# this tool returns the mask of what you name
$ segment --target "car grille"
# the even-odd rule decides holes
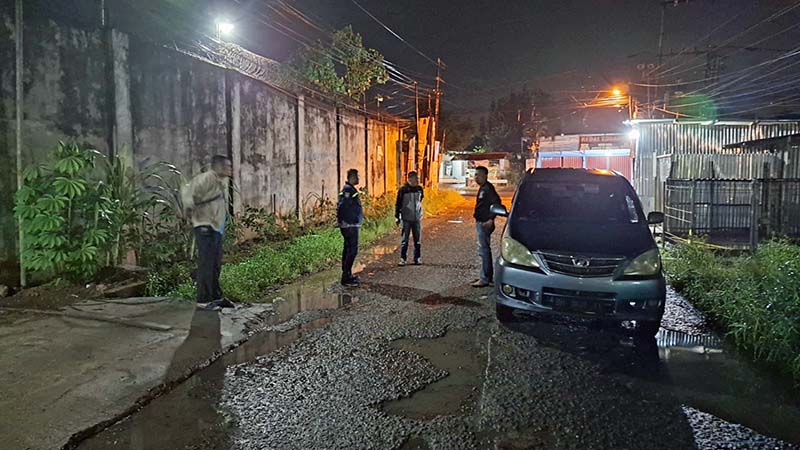
[[[614,314],[616,305],[615,293],[597,292],[579,291],[551,288],[544,287],[542,293],[542,299],[541,304],[554,310],[568,312],[588,314],[607,315]]]
[[[585,257],[541,252],[540,254],[548,269],[554,272],[573,276],[584,277],[602,277],[611,276],[617,269],[624,260],[624,258],[610,257]]]

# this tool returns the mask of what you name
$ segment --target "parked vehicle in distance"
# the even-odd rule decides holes
[[[516,192],[510,213],[501,205],[494,205],[491,212],[508,218],[502,239],[502,251],[496,262],[495,276],[497,318],[502,321],[510,321],[518,311],[527,311],[590,317],[621,323],[630,322],[641,335],[656,335],[665,309],[666,283],[663,275],[660,254],[648,225],[663,223],[663,213],[653,211],[645,218],[640,201],[633,188],[623,176],[607,170],[565,169],[537,169],[526,174]]]

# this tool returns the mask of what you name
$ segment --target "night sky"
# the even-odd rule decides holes
[[[645,80],[636,65],[656,63],[662,0],[355,0],[417,49],[419,53],[396,38],[350,0],[107,0],[117,14],[117,21],[140,15],[143,23],[160,22],[182,32],[213,33],[213,17],[228,17],[237,27],[232,40],[248,49],[283,62],[303,44],[329,38],[331,31],[349,24],[364,37],[365,44],[378,50],[406,76],[418,80],[423,89],[433,86],[436,67],[429,59],[442,58],[448,67],[444,74],[445,110],[475,119],[486,113],[491,100],[523,87],[545,90],[566,108],[580,105],[616,85],[624,85],[627,81],[668,84],[707,78],[707,55],[691,53],[715,44],[728,46],[720,51],[723,77],[777,56],[800,43],[800,3],[796,0],[681,0],[665,8],[664,65],[655,72],[668,72],[655,79]],[[754,81],[752,90],[740,90],[734,100],[716,93],[730,111],[743,110],[745,100],[764,102],[786,100],[784,111],[800,111],[800,98],[788,102],[785,90],[753,97],[749,92],[761,86]],[[390,84],[378,90],[382,93],[396,93],[394,102],[407,101],[397,109],[408,111],[409,90]],[[785,69],[757,83],[783,83],[797,70]],[[92,0],[62,1],[66,13],[79,9],[74,5],[85,4],[90,9],[99,2]],[[702,84],[671,87],[674,92],[695,92]],[[43,9],[54,10],[52,1],[30,0],[30,4],[42,3]],[[636,96],[645,100],[646,87],[633,87]],[[742,50],[753,45],[759,49]]]

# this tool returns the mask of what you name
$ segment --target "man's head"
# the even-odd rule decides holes
[[[419,179],[418,175],[416,171],[412,171],[408,173],[407,180],[409,185],[413,187],[415,187],[419,185]]]
[[[359,173],[357,169],[352,169],[352,168],[347,171],[347,182],[352,185],[354,186],[358,185],[360,181],[359,174]]]
[[[230,159],[226,156],[222,155],[214,155],[211,160],[211,168],[218,176],[223,177],[231,177],[233,174],[232,163]]]
[[[483,166],[478,166],[476,169],[474,179],[478,185],[483,186],[488,180],[488,169]]]

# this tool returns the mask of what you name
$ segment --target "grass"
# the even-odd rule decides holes
[[[743,256],[727,256],[716,254],[699,244],[685,244],[668,251],[664,259],[669,281],[674,288],[683,294],[724,328],[737,346],[758,362],[764,362],[790,374],[796,382],[800,382],[800,246],[785,241],[777,240],[762,244],[754,254]]]
[[[343,242],[341,234],[337,228],[326,228],[295,237],[282,243],[266,243],[249,250],[249,255],[243,258],[233,258],[236,262],[223,265],[220,277],[221,286],[226,295],[239,302],[251,303],[265,301],[264,293],[271,287],[291,281],[305,274],[317,272],[331,267],[340,261]],[[365,247],[395,229],[393,216],[394,208],[394,194],[388,194],[378,198],[365,199],[365,222],[361,230],[360,245]],[[194,299],[196,291],[187,265],[176,265],[152,274],[148,283],[148,290],[151,295],[160,295],[188,299]],[[454,191],[437,191],[429,194],[424,203],[427,215],[438,215],[462,201],[461,196]]]

